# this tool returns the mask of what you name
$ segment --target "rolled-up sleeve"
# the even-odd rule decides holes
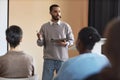
[[[66,38],[67,36],[67,44],[68,46],[72,46],[74,43],[74,36],[71,28],[68,24],[67,27],[68,25],[67,33]]]
[[[44,38],[40,39],[37,39],[37,45],[40,46],[44,46]],[[43,37],[44,37],[44,33],[43,26],[41,26],[41,28],[39,32],[42,36]]]

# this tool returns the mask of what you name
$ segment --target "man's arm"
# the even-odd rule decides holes
[[[68,24],[67,35],[66,36],[67,42],[66,40],[67,46],[72,46],[74,43],[74,36],[71,28]]]
[[[42,36],[43,32],[41,27],[41,29],[38,33],[37,31],[37,39],[38,37],[37,42],[38,47],[39,46],[43,46],[44,45],[43,34]]]

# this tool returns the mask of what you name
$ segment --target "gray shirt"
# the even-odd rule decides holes
[[[0,77],[13,78],[25,78],[30,77],[34,75],[34,71],[33,58],[29,55],[26,54],[21,51],[8,51],[4,56],[0,56]]]
[[[39,46],[44,46],[44,59],[50,59],[64,61],[68,59],[68,47],[69,45],[73,45],[74,39],[74,38],[71,27],[66,23],[61,21],[56,22],[58,23],[48,22],[42,25],[40,30],[40,34],[42,34],[43,38],[42,40],[37,40],[38,47]],[[67,46],[63,47],[65,46],[63,46],[58,45],[53,41],[57,39],[66,39],[67,41]]]

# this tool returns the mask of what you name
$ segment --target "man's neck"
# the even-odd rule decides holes
[[[18,47],[14,48],[15,47],[10,47],[10,51],[19,51],[19,48]]]
[[[58,22],[60,20],[55,20],[53,19],[50,21],[54,22]]]

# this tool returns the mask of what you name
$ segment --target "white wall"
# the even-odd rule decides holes
[[[106,39],[105,38],[101,38],[101,40],[95,44],[94,48],[93,48],[92,52],[100,54],[102,53],[102,46],[105,42]]]
[[[5,54],[7,51],[7,44],[5,36],[5,31],[7,27],[7,15],[8,11],[7,13],[8,9],[7,10],[8,6],[8,0],[0,0],[0,56]]]

